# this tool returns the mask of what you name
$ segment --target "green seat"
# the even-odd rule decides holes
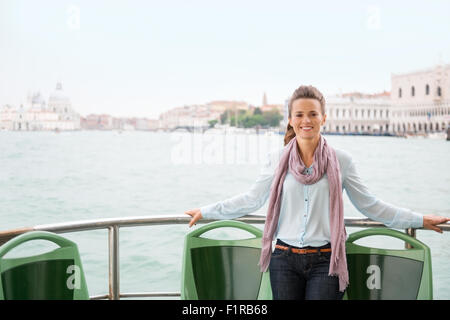
[[[212,299],[225,300],[245,299],[244,300],[272,299],[272,291],[270,285],[269,271],[261,273],[258,265],[261,249],[262,231],[254,226],[239,221],[223,220],[210,223],[188,233],[185,238],[182,268],[181,299],[198,300],[208,300]],[[210,230],[227,227],[244,230],[255,236],[251,238],[235,240],[218,240],[201,237],[202,234]]]
[[[48,232],[35,231],[25,233],[12,239],[0,247],[0,300],[51,300],[55,299],[60,300],[89,299],[86,282],[77,246],[75,243],[58,235]],[[47,240],[56,244],[60,247],[55,250],[38,255],[16,258],[3,258],[7,253],[13,249],[24,243],[33,240]]]
[[[373,228],[364,230],[351,234],[347,240],[346,247],[349,276],[349,284],[344,299],[357,300],[431,300],[433,297],[432,278],[431,255],[429,247],[418,240],[404,233],[395,230],[383,228]],[[359,245],[352,242],[364,237],[378,235],[393,237],[402,240],[411,245],[413,249],[404,249],[406,250],[372,248]]]

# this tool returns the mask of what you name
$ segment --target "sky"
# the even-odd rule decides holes
[[[75,110],[83,116],[92,113],[106,113],[114,116],[158,118],[160,114],[172,108],[195,104],[204,104],[214,100],[230,100],[245,101],[256,106],[261,104],[265,92],[269,104],[283,103],[299,85],[313,85],[326,95],[356,91],[369,93],[390,91],[391,73],[404,73],[432,67],[439,63],[450,63],[450,0],[410,1],[366,1],[362,0],[322,1],[246,1],[242,0],[214,1],[192,0],[188,1],[38,0],[0,0],[0,106],[7,104],[18,106],[26,101],[27,93],[40,91],[46,101],[60,81]]]

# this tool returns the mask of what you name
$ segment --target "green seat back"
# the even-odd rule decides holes
[[[238,221],[225,220],[211,223],[194,230],[187,234],[185,238],[182,268],[181,299],[206,300],[212,299],[225,300],[245,299],[243,300],[272,299],[269,272],[261,273],[258,265],[261,249],[262,231],[254,226]],[[219,240],[200,237],[203,233],[211,230],[225,227],[230,227],[244,230],[255,236],[251,238],[235,240]]]
[[[364,230],[351,234],[347,240],[346,245],[347,260],[349,275],[349,284],[344,299],[357,300],[401,300],[432,299],[433,295],[432,282],[431,259],[430,249],[420,241],[401,232],[385,228],[374,228]],[[354,241],[364,237],[377,235],[388,236],[400,239],[411,245],[413,249],[404,249],[406,250],[372,248],[355,244]]]
[[[60,300],[89,299],[86,282],[77,246],[75,243],[60,236],[49,232],[34,231],[23,234],[12,239],[0,247],[0,300],[51,300],[55,299]],[[33,240],[48,240],[58,245],[60,247],[49,252],[33,256],[14,258],[3,258],[7,253],[25,242]]]

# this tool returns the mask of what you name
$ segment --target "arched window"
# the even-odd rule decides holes
[[[399,98],[403,97],[402,96],[402,90],[403,89],[399,88],[398,95]]]
[[[426,84],[425,91],[426,95],[429,95],[429,86],[430,85]]]
[[[413,85],[411,88],[411,96],[415,96],[415,89]]]
[[[440,98],[441,94],[441,87],[438,87],[437,90],[437,94]]]

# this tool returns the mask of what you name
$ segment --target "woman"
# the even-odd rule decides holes
[[[261,256],[259,265],[263,273],[269,267],[272,290],[274,299],[341,299],[348,284],[348,275],[345,248],[346,233],[344,223],[342,189],[346,190],[353,205],[362,213],[371,219],[382,222],[388,227],[399,228],[424,228],[442,232],[436,225],[450,221],[450,218],[431,215],[423,215],[407,209],[396,207],[375,198],[362,183],[357,173],[351,157],[344,151],[332,148],[319,132],[326,120],[325,100],[322,94],[313,86],[300,86],[293,94],[288,104],[289,122],[284,140],[285,146],[280,150],[271,154],[258,179],[247,193],[197,209],[186,211],[192,218],[189,223],[190,227],[202,218],[213,219],[233,219],[258,210],[270,195],[269,206],[263,236]],[[272,241],[276,239],[275,249],[272,253]]]

